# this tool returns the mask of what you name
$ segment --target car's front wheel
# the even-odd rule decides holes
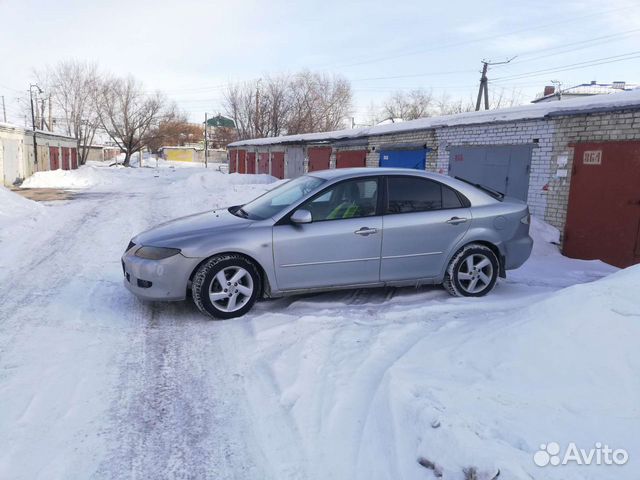
[[[215,318],[224,319],[242,316],[252,308],[261,289],[261,283],[260,275],[255,265],[243,256],[232,254],[226,254],[213,257],[199,267],[193,278],[192,287],[192,294],[195,304],[202,312]]]
[[[490,292],[495,286],[499,273],[499,261],[495,254],[489,247],[479,244],[471,244],[466,246],[455,255],[448,266],[444,282],[445,287],[452,296],[467,296],[476,297],[483,296]]]

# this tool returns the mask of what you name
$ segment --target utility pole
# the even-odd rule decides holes
[[[205,115],[204,136],[204,141],[205,161],[205,168],[208,168],[208,115],[205,111]]]
[[[30,90],[29,88],[30,95],[30,99],[32,119],[33,137],[34,159],[34,164],[38,164],[37,145],[36,124],[34,104],[33,93],[33,89],[36,88],[41,95],[43,92],[38,85],[30,84]]]
[[[49,131],[53,131],[52,117],[52,99],[51,95],[49,95],[48,100],[48,129]]]
[[[487,74],[489,66],[504,64],[510,63],[515,58],[515,56],[503,62],[494,62],[483,60],[481,62],[483,66],[476,105],[475,111],[479,111],[484,95],[484,104],[485,110],[489,110],[488,80]]]
[[[3,95],[1,98],[2,100],[3,116],[3,120],[6,124],[7,120],[6,111],[5,98]]]

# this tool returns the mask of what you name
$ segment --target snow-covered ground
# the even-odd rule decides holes
[[[564,259],[552,243],[558,231],[536,220],[533,225],[536,244],[532,259],[482,299],[454,299],[439,288],[358,290],[262,301],[244,318],[221,322],[209,321],[189,302],[165,304],[140,303],[123,288],[119,258],[130,237],[153,224],[181,215],[246,201],[273,186],[275,179],[264,175],[226,175],[202,168],[161,162],[160,168],[125,169],[92,164],[72,172],[43,172],[29,179],[25,186],[75,188],[79,195],[72,201],[35,204],[0,188],[0,479],[156,478],[271,479],[391,479],[466,478],[491,479],[500,470],[500,479],[633,479],[640,466],[640,350],[637,346],[640,335],[640,266],[619,272],[605,264]],[[551,442],[591,449],[597,441],[629,452],[626,466],[536,466],[532,458],[541,445]]]

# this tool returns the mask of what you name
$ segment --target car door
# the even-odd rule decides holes
[[[382,233],[382,218],[379,211],[379,177],[366,177],[339,182],[328,187],[297,208],[311,211],[312,223],[294,224],[288,220],[290,214],[273,227],[273,248],[277,282],[279,290],[291,290],[352,285],[371,284],[379,282],[380,257]]]
[[[396,281],[438,277],[451,250],[462,238],[468,229],[471,222],[471,210],[464,205],[469,203],[464,197],[449,187],[433,180],[414,176],[387,176],[383,223],[384,232],[381,259],[381,281]]]

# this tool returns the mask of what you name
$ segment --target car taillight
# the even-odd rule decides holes
[[[522,224],[529,225],[530,223],[530,215],[531,214],[527,213],[528,214],[523,217],[522,217],[520,221]]]

